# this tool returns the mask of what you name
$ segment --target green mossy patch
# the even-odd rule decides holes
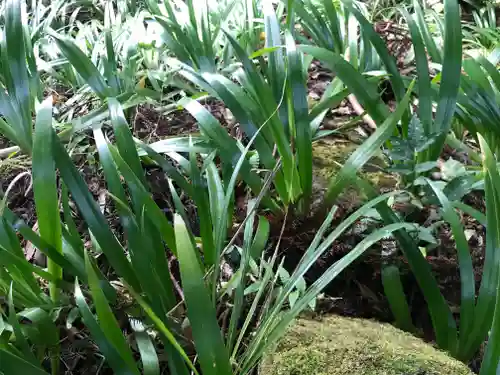
[[[313,143],[313,194],[316,202],[321,202],[321,199],[331,180],[340,169],[349,157],[359,145],[347,140],[331,138],[326,138]],[[382,171],[386,166],[384,160],[380,157],[373,157],[358,174],[369,181],[382,192],[386,192],[396,189],[399,183],[398,176]],[[341,194],[338,204],[347,208],[355,208],[361,205],[364,199],[363,195],[354,185]]]
[[[292,326],[273,352],[265,357],[260,368],[260,375],[450,375],[473,375],[467,366],[419,339],[390,325],[367,320],[331,316],[322,319],[321,321],[300,319]]]

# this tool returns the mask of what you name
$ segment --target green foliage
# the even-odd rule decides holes
[[[485,190],[488,207],[486,224],[489,229],[487,235],[487,247],[486,258],[487,263],[484,274],[485,278],[481,286],[484,291],[484,295],[477,303],[481,303],[482,308],[479,314],[476,315],[476,319],[486,318],[488,322],[492,321],[491,329],[481,371],[481,375],[487,375],[497,373],[500,357],[498,334],[499,325],[498,318],[500,306],[498,293],[496,293],[496,302],[492,301],[492,295],[487,295],[487,290],[498,288],[498,283],[500,279],[498,273],[498,256],[497,251],[500,235],[500,231],[499,220],[500,216],[498,183],[500,182],[500,177],[495,158],[490,148],[483,138],[479,136],[480,143],[484,162],[483,167],[485,174]],[[483,321],[479,324],[485,326],[491,326]]]
[[[394,164],[391,166],[390,171],[398,173],[402,175],[410,177],[410,180],[406,183],[413,183],[416,177],[433,169],[437,166],[436,162],[430,162],[418,163],[418,156],[427,151],[429,147],[433,144],[439,135],[437,134],[426,135],[421,121],[414,115],[411,120],[408,129],[408,135],[406,138],[398,137],[392,137],[390,140],[392,148],[388,150],[388,155]]]
[[[401,8],[413,45],[415,74],[403,74],[373,24],[369,6],[352,1],[237,1],[117,1],[78,3],[61,1],[35,9],[18,0],[3,3],[0,39],[0,133],[31,158],[37,230],[27,225],[9,207],[9,196],[20,174],[0,198],[0,299],[0,372],[43,374],[44,357],[50,357],[52,375],[59,374],[59,325],[69,314],[83,323],[114,373],[159,375],[167,365],[170,374],[250,374],[268,349],[277,343],[297,316],[313,306],[324,288],[380,239],[395,238],[426,299],[438,346],[464,361],[471,359],[492,328],[482,374],[494,374],[498,365],[498,240],[498,177],[500,76],[493,50],[496,21],[491,6],[474,14],[476,26],[462,29],[457,0],[444,0],[444,20],[415,1],[412,14]],[[415,200],[423,190],[449,225],[455,241],[461,280],[460,318],[458,325],[412,232],[430,230],[404,221],[386,201],[400,199],[402,191],[381,194],[357,174],[383,149],[391,165],[390,171],[400,173]],[[324,131],[321,127],[330,110],[355,97],[377,127],[352,153],[332,177],[320,203],[314,202],[313,142],[341,130]],[[149,142],[135,138],[129,119],[139,104],[153,107],[161,114],[184,110],[195,118],[200,132]],[[341,235],[375,209],[382,223],[308,285],[305,276]],[[296,217],[322,224],[295,268],[285,270],[279,236]],[[481,286],[477,291],[469,247],[457,209],[486,224],[486,257]],[[382,282],[398,326],[415,331],[397,264],[384,264]],[[75,145],[90,128],[93,141],[86,152],[105,181],[107,212],[99,206],[87,185],[75,154]],[[450,164],[437,163],[446,142],[467,151],[478,165],[464,166],[455,177],[445,173]],[[319,101],[309,101],[309,68],[314,58],[334,73]],[[338,197],[355,184],[368,200],[350,215],[334,221]],[[145,166],[155,168],[165,175],[164,192],[170,197],[172,214],[167,216],[153,196]],[[209,98],[228,108],[242,136],[235,137],[206,107]],[[487,207],[485,215],[459,201],[468,191],[484,187]],[[22,249],[27,242],[47,257],[47,270],[28,261]],[[380,96],[379,84],[386,79],[396,103],[389,107]],[[131,330],[124,335],[119,304],[127,296],[132,307],[124,311]],[[449,180],[441,184],[427,178],[438,165]],[[468,45],[485,45],[462,60],[464,33]],[[475,140],[481,145],[482,159],[472,148]],[[191,221],[190,206],[195,206],[196,226]],[[247,207],[241,218],[241,190]],[[70,97],[58,102],[61,91]]]

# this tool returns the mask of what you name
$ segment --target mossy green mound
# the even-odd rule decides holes
[[[326,138],[318,141],[313,144],[313,191],[314,201],[321,205],[323,195],[331,180],[339,171],[350,155],[354,152],[358,145],[348,140],[330,138]],[[383,171],[386,167],[384,160],[380,157],[376,156],[369,161],[358,174],[372,183],[379,191],[384,192],[395,189],[399,182],[397,175],[390,174]],[[354,184],[344,191],[337,203],[347,209],[355,208],[361,205],[364,199],[363,194],[360,193]]]
[[[319,321],[299,319],[281,341],[274,352],[265,356],[260,369],[260,375],[445,375],[473,375],[467,366],[419,339],[390,325],[366,320],[332,316]]]

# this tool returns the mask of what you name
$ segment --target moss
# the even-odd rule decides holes
[[[337,139],[323,139],[313,144],[313,161],[314,175],[319,178],[330,180],[340,169],[345,162],[359,145],[347,140]],[[365,166],[361,173],[374,183],[375,185],[389,188],[395,186],[398,182],[396,176],[381,171],[386,165],[385,161],[380,157],[376,156],[371,159]]]
[[[315,201],[321,202],[322,195],[327,188],[331,179],[340,169],[358,145],[348,140],[325,138],[313,144],[313,185]],[[374,157],[368,162],[359,174],[368,180],[382,192],[393,190],[399,183],[397,176],[381,171],[385,166],[385,161],[380,157]],[[337,203],[347,208],[354,208],[360,205],[365,197],[361,194],[354,186],[344,192]]]
[[[300,319],[291,327],[286,335],[273,352],[265,357],[260,368],[260,375],[439,375],[443,374],[464,375],[473,375],[467,366],[419,339],[390,325],[359,319],[332,316],[319,321]]]

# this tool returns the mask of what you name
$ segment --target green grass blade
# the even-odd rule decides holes
[[[103,332],[101,324],[95,318],[90,309],[79,285],[78,286],[78,279],[75,284],[75,300],[81,314],[83,322],[90,332],[98,347],[105,356],[107,361],[116,375],[137,375],[138,371],[131,370],[123,360],[120,354]]]
[[[309,121],[307,95],[306,83],[304,79],[302,61],[302,54],[298,52],[291,33],[286,33],[286,48],[288,63],[288,81],[289,99],[291,103],[291,108],[289,108],[289,116],[293,122],[291,128],[295,130],[295,143],[297,151],[297,157],[298,169],[303,197],[303,203],[302,210],[307,211],[311,199],[313,174],[312,167],[313,163],[312,158],[312,133]]]
[[[59,208],[58,188],[56,178],[55,162],[53,158],[51,145],[52,139],[52,97],[48,97],[41,105],[36,117],[32,165],[33,185],[40,236],[53,248],[60,253],[62,253],[62,235]],[[62,279],[62,268],[56,263],[49,258],[48,261],[48,270],[55,278]],[[50,284],[50,294],[53,301],[57,301],[59,293],[57,286]]]
[[[399,270],[396,265],[387,265],[382,267],[381,276],[385,294],[392,312],[395,318],[395,325],[401,329],[410,332],[415,332],[415,328],[413,324],[411,315],[402,284]]]
[[[153,149],[154,145],[150,146],[140,141],[136,140],[141,156],[147,156],[157,164],[164,172],[168,177],[175,181],[178,186],[187,194],[191,197],[193,193],[192,188],[187,180],[171,162],[164,157],[158,152]],[[189,152],[189,149],[186,151]]]
[[[278,48],[269,53],[269,58],[268,62],[269,66],[269,77],[275,99],[278,100],[282,95],[283,87],[286,77],[286,70],[284,62],[283,52],[281,48]],[[272,3],[266,1],[262,3],[264,19],[265,33],[265,48],[281,47],[283,44],[281,40],[280,30],[280,26]]]
[[[188,311],[188,315],[200,364],[204,375],[231,375],[232,371],[228,353],[223,341],[221,333],[216,317],[216,312],[210,297],[210,293],[204,283],[204,275],[199,265],[196,252],[185,224],[180,216],[177,213],[174,218],[174,224],[181,278]]]
[[[346,0],[346,5],[350,12],[354,14],[359,23],[363,33],[364,34],[368,35],[371,42],[384,64],[389,75],[389,78],[397,101],[401,102],[405,95],[405,86],[394,58],[389,52],[385,43],[380,36],[374,29],[373,24],[368,21],[359,10],[354,7],[352,3]]]
[[[481,64],[474,59],[467,58],[463,60],[463,69],[474,85],[480,89],[484,95],[494,97],[495,95],[494,90],[490,82],[490,78],[483,70]]]
[[[500,73],[495,66],[488,59],[481,55],[477,59],[477,60],[490,76],[491,80],[495,87],[497,91],[500,91]]]
[[[168,221],[164,213],[155,202],[148,191],[126,162],[123,159],[117,150],[113,146],[110,149],[114,160],[126,182],[134,199],[135,211],[136,209],[135,215],[142,215],[142,211],[144,210],[151,221],[157,228],[163,239],[172,251],[176,254],[176,248],[174,232],[172,226]]]
[[[14,354],[3,348],[0,348],[0,371],[5,374],[15,374],[17,373],[33,375],[48,375],[48,373],[43,370],[39,367],[34,365],[23,358]]]
[[[231,311],[231,317],[229,325],[227,341],[228,350],[231,352],[233,350],[238,331],[238,326],[241,316],[244,300],[244,291],[246,287],[246,282],[245,282],[251,258],[251,254],[252,236],[254,227],[255,213],[253,211],[253,207],[256,201],[249,201],[247,208],[247,214],[248,218],[245,225],[242,252],[238,271],[241,274],[239,282],[234,293],[234,298],[233,307]]]
[[[121,104],[114,98],[108,98],[108,104],[111,122],[113,126],[115,136],[118,149],[125,162],[126,162],[140,181],[147,187],[147,183],[144,176],[144,172],[137,152],[137,148],[127,122],[125,118]]]
[[[7,85],[10,94],[15,96],[16,104],[16,109],[23,122],[15,125],[22,127],[22,135],[23,143],[19,146],[29,147],[25,152],[30,152],[32,143],[32,128],[29,79],[27,69],[26,51],[24,42],[25,38],[22,19],[22,9],[20,0],[7,0],[5,3],[5,34],[6,54],[8,65],[9,72],[3,72],[6,76],[12,79],[11,86]]]
[[[25,281],[34,275],[36,275],[40,277],[60,288],[62,288],[64,284],[62,280],[55,277],[53,275],[30,263],[23,257],[18,257],[1,245],[0,246],[0,260],[4,265],[10,276],[16,284],[15,292],[19,294],[21,286],[24,290],[24,295],[33,302],[26,305],[27,306],[46,305],[49,301],[44,299],[45,295],[38,285],[31,285]]]
[[[194,196],[193,196],[197,211],[200,227],[200,233],[205,263],[208,267],[218,263],[217,254],[215,247],[211,214],[210,213],[210,203],[205,180],[202,176],[201,172],[197,165],[197,160],[195,152],[191,152],[190,156],[191,172],[190,177],[194,192]]]
[[[87,185],[78,171],[73,164],[69,156],[54,131],[52,135],[53,139],[52,144],[54,159],[59,170],[60,174],[81,214],[95,238],[103,250],[107,258],[118,274],[126,280],[129,284],[134,286],[140,291],[138,280],[125,254],[124,250],[110,229],[104,217],[88,189]]]
[[[327,17],[329,23],[331,36],[333,40],[333,44],[335,52],[339,53],[343,53],[345,50],[343,41],[343,37],[339,21],[339,16],[333,1],[324,0],[323,5],[325,9],[325,13]]]
[[[389,116],[389,110],[383,103],[380,98],[375,86],[364,77],[350,64],[340,55],[322,48],[312,46],[302,45],[297,47],[304,52],[313,56],[322,62],[334,72],[344,83],[353,95],[354,94],[361,104],[375,121],[377,123],[383,123]]]
[[[153,342],[142,323],[137,321],[131,320],[131,326],[135,333],[135,338],[137,345],[138,350],[140,354],[143,367],[143,375],[160,375],[160,367],[157,353]]]
[[[483,137],[478,135],[483,157],[483,169],[485,173],[485,188],[487,209],[486,213],[487,217],[486,250],[483,276],[476,307],[476,321],[473,339],[471,341],[468,354],[474,354],[483,341],[489,330],[491,329],[488,342],[484,356],[480,375],[496,375],[500,358],[500,341],[498,337],[500,330],[500,295],[498,291],[500,260],[498,249],[500,245],[500,192],[498,188],[500,181],[500,176],[494,155]]]
[[[114,47],[113,43],[112,30],[112,21],[115,17],[113,13],[114,12],[112,3],[108,2],[105,7],[105,15],[104,28],[106,52],[106,61],[104,62],[106,66],[106,70],[108,73],[106,77],[110,87],[111,91],[114,95],[118,95],[120,92],[120,83],[118,77],[118,66]]]
[[[352,66],[358,70],[360,69],[359,56],[358,33],[359,23],[354,15],[347,8],[345,14],[347,29],[346,37],[347,41],[347,47],[346,55],[347,59]]]
[[[110,91],[105,79],[97,69],[90,59],[73,41],[73,40],[53,32],[49,33],[55,40],[58,46],[69,62],[84,80],[101,99],[105,99],[110,95]]]
[[[324,114],[329,109],[338,107],[341,103],[349,94],[349,90],[344,88],[343,90],[336,92],[332,95],[324,96],[320,102],[313,106],[309,114],[311,123],[318,120],[316,119]]]
[[[214,233],[219,233],[219,226],[223,226],[228,227],[232,223],[229,221],[226,223],[220,220],[223,216],[223,209],[222,202],[224,202],[225,194],[223,184],[221,179],[219,175],[219,171],[214,162],[210,162],[206,170],[206,175],[208,191],[209,195],[210,207],[210,213],[212,217],[212,222],[214,225]],[[232,217],[232,213],[228,213],[228,217]]]
[[[335,47],[329,43],[328,37],[321,28],[321,19],[316,18],[307,11],[304,4],[302,0],[300,1],[295,1],[294,8],[295,11],[300,18],[300,25],[304,30],[305,34],[309,36],[315,43],[325,48],[331,49],[335,49]],[[342,53],[344,51],[340,51],[334,50],[338,53]]]
[[[70,206],[69,197],[68,191],[66,186],[62,183],[61,192],[61,200],[64,218],[65,228],[65,233],[63,234],[64,240],[68,242],[71,246],[76,254],[81,260],[81,265],[84,265],[84,244],[72,215],[72,210]]]
[[[441,132],[439,139],[431,146],[430,151],[429,160],[435,160],[439,157],[454,116],[460,84],[461,71],[462,65],[462,34],[460,14],[460,8],[457,0],[444,0],[445,12],[445,27],[444,48],[443,67],[438,98],[438,104],[435,119],[435,132]]]
[[[456,213],[452,204],[444,194],[436,183],[428,180],[428,183],[437,197],[441,204],[443,209],[443,217],[450,225],[456,245],[460,270],[461,288],[460,326],[460,333],[458,350],[464,347],[470,339],[470,333],[474,324],[475,292],[475,284],[474,271],[468,243],[464,233],[464,229],[459,217]]]
[[[21,328],[21,325],[14,306],[13,295],[13,285],[11,284],[8,296],[8,320],[10,325],[12,326],[13,332],[16,338],[16,343],[20,348],[24,356],[24,358],[34,365],[38,364],[36,358],[32,352],[28,342]]]
[[[185,98],[179,102],[191,115],[196,118],[203,134],[209,137],[217,146],[224,163],[231,165],[235,159],[239,158],[241,152],[235,140],[227,134],[227,132],[211,113],[204,108],[199,102],[189,98]],[[245,161],[241,169],[241,176],[250,187],[255,194],[257,194],[261,191],[262,185],[259,177],[255,172],[251,171],[251,167],[247,160]]]
[[[47,243],[25,223],[14,215],[10,210],[6,209],[3,214],[3,219],[7,225],[14,229],[16,229],[21,236],[27,241],[31,242],[34,246],[60,266],[60,267],[73,274],[78,275],[78,268],[71,263],[55,249],[53,248]],[[0,226],[0,239],[5,235],[3,222]],[[17,253],[17,256],[24,257],[21,249],[21,253]],[[37,280],[33,280],[35,285]],[[3,242],[0,240],[0,246]],[[10,251],[15,255],[15,252]]]
[[[141,307],[144,311],[148,317],[155,325],[164,340],[165,346],[179,354],[182,359],[192,372],[192,373],[196,375],[200,375],[197,370],[182,347],[176,339],[174,335],[163,322],[154,312],[141,296],[128,286],[130,292],[136,301]],[[188,375],[189,373],[186,368],[179,364],[176,364],[177,368],[174,373],[179,374]]]
[[[420,4],[419,0],[413,0],[413,6],[415,10],[416,17],[416,21],[421,32],[426,45],[428,51],[432,61],[438,63],[442,63],[442,55],[435,42],[428,25],[425,20],[425,15]]]
[[[250,250],[250,254],[254,260],[259,260],[264,251],[266,244],[268,240],[270,232],[270,224],[268,220],[263,216],[259,216],[259,221],[256,233]]]
[[[139,374],[139,372],[131,351],[124,337],[121,329],[101,288],[101,283],[97,276],[93,265],[87,252],[85,254],[85,263],[91,295],[92,295],[99,323],[103,333],[108,341],[116,350],[131,374]]]
[[[99,156],[100,163],[103,169],[108,191],[121,201],[126,203],[127,198],[118,172],[114,163],[113,159],[103,132],[101,128],[97,128],[93,130],[94,139]],[[117,205],[118,212],[120,213],[121,206]]]
[[[427,55],[420,31],[415,20],[408,12],[405,8],[401,8],[400,11],[406,19],[411,36],[413,46],[415,53],[415,60],[418,78],[417,82],[419,106],[418,110],[419,118],[422,123],[426,133],[428,135],[432,134],[434,130],[432,128],[433,123],[432,112],[432,94]]]

